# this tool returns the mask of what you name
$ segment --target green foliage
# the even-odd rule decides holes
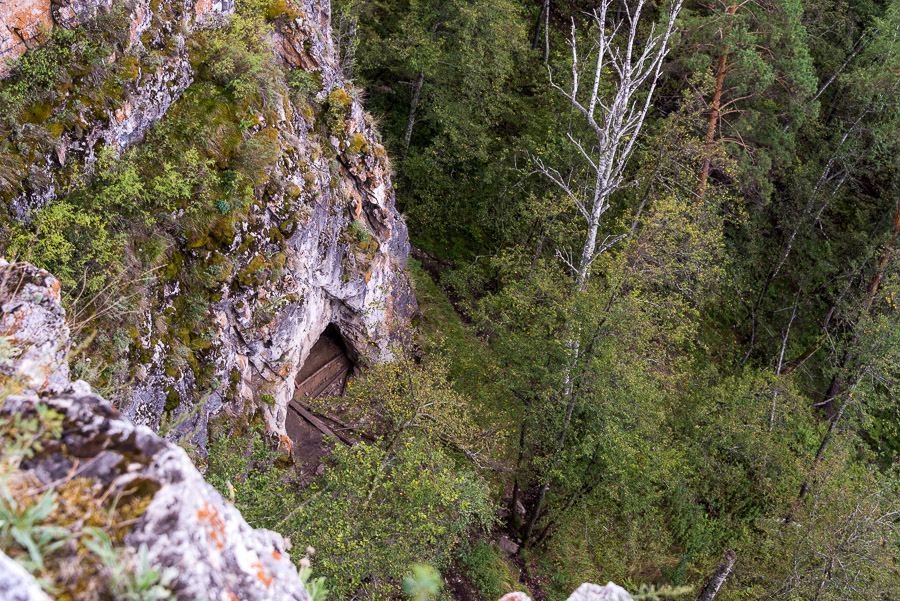
[[[289,72],[286,77],[287,85],[296,96],[299,99],[305,104],[309,102],[321,88],[321,83],[317,81],[313,74],[300,69],[296,69]]]
[[[323,576],[313,579],[311,577],[312,571],[310,557],[314,552],[313,547],[307,547],[306,554],[299,562],[300,566],[299,574],[301,581],[304,585],[311,601],[324,601],[329,592],[325,585],[326,580]]]
[[[489,523],[491,512],[487,492],[481,482],[471,473],[452,469],[453,461],[444,451],[410,435],[399,438],[389,450],[366,442],[349,449],[337,444],[332,451],[332,464],[306,494],[305,502],[291,517],[286,526],[292,538],[312,542],[320,554],[319,568],[333,585],[333,595],[340,597],[359,590],[368,596],[383,596],[397,591],[402,577],[413,563],[424,560],[440,566],[447,560],[449,552],[473,525]]]
[[[650,601],[658,601],[662,599],[684,596],[689,594],[694,590],[688,586],[675,587],[666,585],[657,587],[656,585],[643,585],[635,592],[631,593],[632,598],[637,601],[646,599]]]
[[[157,279],[179,279],[186,298],[177,300],[177,313],[166,317],[171,329],[155,324],[154,335],[187,329],[191,334],[174,344],[169,371],[192,369],[199,386],[210,384],[202,351],[212,344],[206,327],[198,332],[194,324],[203,322],[210,306],[209,291],[232,273],[225,265],[191,265],[173,248],[183,244],[192,249],[227,244],[232,222],[246,217],[256,187],[268,183],[270,166],[281,156],[277,132],[270,127],[249,135],[246,130],[260,122],[260,114],[279,104],[286,91],[281,69],[275,66],[265,14],[269,7],[244,2],[226,27],[201,28],[188,46],[197,72],[196,81],[148,132],[144,142],[122,151],[98,143],[90,173],[82,173],[78,161],[69,161],[56,177],[58,198],[24,222],[7,221],[0,251],[48,269],[61,280],[63,297],[77,338],[87,337],[94,328],[128,326],[137,330],[136,312]],[[49,183],[41,170],[32,170],[26,182],[21,171],[34,154],[54,154],[53,136],[83,127],[70,117],[88,110],[76,102],[89,102],[94,109],[118,102],[116,95],[150,56],[135,57],[125,54],[110,64],[102,59],[117,51],[124,12],[117,10],[73,32],[58,28],[60,38],[26,55],[14,74],[0,85],[0,96],[34,111],[45,105],[49,126],[27,124],[12,138],[13,147],[0,146],[0,183],[12,192]],[[80,373],[91,376],[93,384],[109,392],[128,383],[136,348],[107,336],[97,336],[89,347],[94,362],[79,361]],[[219,268],[218,275],[202,274],[205,267]],[[37,67],[47,64],[59,70],[45,73]]]
[[[467,579],[475,588],[483,599],[499,599],[510,591],[509,574],[503,563],[503,559],[496,547],[483,540],[479,540],[476,542],[465,546],[458,559],[461,568]]]
[[[60,281],[62,287],[70,294],[75,294],[82,289],[89,295],[95,295],[103,289],[122,267],[121,256],[124,244],[121,238],[113,233],[108,220],[102,214],[83,211],[76,205],[64,199],[51,204],[34,216],[29,224],[15,224],[6,251],[22,260],[27,260],[53,273]]]
[[[2,491],[0,491],[0,548],[9,549],[14,542],[28,553],[28,560],[19,561],[25,568],[32,572],[44,569],[44,557],[64,545],[71,535],[66,528],[42,524],[56,509],[55,492],[46,491],[36,502],[20,505],[9,492],[5,483],[2,483]]]
[[[327,130],[332,136],[341,137],[344,133],[346,129],[345,120],[349,118],[349,112],[351,104],[351,100],[346,91],[340,88],[337,88],[328,95],[327,103],[326,118],[325,116]]]
[[[398,360],[370,367],[361,379],[350,385],[347,399],[354,408],[354,417],[361,431],[370,434],[376,442],[362,442],[350,448],[337,444],[333,447],[329,468],[303,493],[303,499],[281,524],[294,540],[310,541],[319,552],[319,568],[332,584],[336,597],[357,593],[375,597],[398,593],[402,578],[414,563],[425,561],[443,567],[470,529],[490,527],[492,520],[492,506],[487,488],[479,476],[469,467],[459,464],[467,460],[477,465],[487,459],[476,428],[468,414],[465,400],[446,383],[446,366],[440,361],[429,360],[416,365],[398,348]]]
[[[520,4],[514,1],[446,2],[404,2],[386,1],[358,4],[351,0],[335,3],[337,15],[358,10],[360,44],[355,54],[356,72],[369,89],[368,108],[381,116],[387,148],[398,158],[399,203],[413,222],[412,234],[437,250],[453,249],[466,256],[485,248],[495,249],[498,240],[506,240],[517,224],[509,221],[517,207],[504,191],[512,176],[505,161],[512,144],[529,122],[521,119],[522,98],[512,93],[518,76],[532,71],[523,59],[526,28]],[[415,80],[422,80],[409,147],[404,143],[415,94]]]
[[[203,31],[198,40],[199,50],[192,58],[192,62],[199,71],[201,77],[222,87],[240,106],[252,102],[260,104],[266,108],[272,108],[280,92],[278,77],[271,77],[278,71],[273,62],[273,54],[265,12],[268,8],[268,2],[265,6],[252,2],[240,2],[235,14],[224,28],[214,28]]]
[[[60,86],[67,87],[73,74],[79,75],[89,73],[97,79],[116,75],[120,65],[107,66],[107,58],[126,44],[128,39],[127,10],[124,5],[116,5],[110,12],[103,12],[97,17],[75,29],[56,27],[48,34],[43,32],[44,43],[26,52],[13,63],[10,74],[0,86],[0,112],[3,116],[3,128],[17,129],[15,123],[23,118],[39,123],[48,117],[40,118],[40,107],[55,102]]]
[[[246,434],[242,436],[235,432],[228,434],[220,432],[218,436],[210,437],[208,465],[205,477],[223,496],[231,499],[252,527],[274,529],[291,510],[298,496],[290,483],[289,473],[276,462],[281,455],[265,435],[263,425],[257,424],[250,427]]]
[[[430,565],[417,563],[413,564],[411,573],[403,577],[403,591],[415,601],[425,601],[436,597],[440,591],[443,585],[443,580],[437,570]]]
[[[170,587],[178,575],[177,568],[153,568],[147,555],[148,551],[146,544],[142,544],[136,553],[124,548],[115,548],[108,534],[97,528],[85,528],[85,532],[89,537],[84,540],[84,546],[99,557],[106,572],[104,576],[107,580],[109,593],[117,600],[128,601],[169,601],[177,597]]]
[[[33,457],[35,453],[42,450],[44,441],[56,438],[60,435],[62,427],[62,416],[45,405],[36,405],[36,416],[26,416],[16,413],[11,415],[0,417],[0,433],[3,439],[3,444],[0,448],[0,486],[6,487],[6,479],[10,473],[17,469],[23,460]],[[7,396],[15,391],[16,382],[4,382],[0,403],[5,403]]]
[[[363,244],[367,243],[371,236],[365,224],[359,220],[354,220],[350,225],[348,229],[350,234],[358,243]]]

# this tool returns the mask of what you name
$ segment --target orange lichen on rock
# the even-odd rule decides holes
[[[252,565],[256,570],[256,575],[259,580],[268,588],[270,587],[274,580],[265,570],[261,563],[257,562]]]
[[[12,0],[8,2],[0,2],[0,78],[8,72],[7,62],[17,58],[23,54],[26,49],[34,47],[44,42],[53,25],[50,9],[50,0]]]
[[[212,0],[198,0],[195,6],[195,17],[199,19],[204,16],[212,10]]]
[[[204,507],[197,512],[198,519],[203,525],[211,539],[214,541],[219,549],[224,548],[225,536],[225,524],[218,512],[217,508],[208,501],[204,501]]]

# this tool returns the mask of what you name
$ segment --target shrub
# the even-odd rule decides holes
[[[491,521],[492,510],[487,489],[474,472],[454,469],[452,459],[441,450],[420,439],[404,435],[390,450],[366,442],[350,448],[337,444],[333,450],[333,465],[310,487],[303,505],[298,507],[286,525],[292,539],[306,541],[317,548],[318,568],[333,585],[335,598],[348,598],[360,591],[365,598],[385,598],[399,594],[400,581],[413,564],[424,561],[440,567],[449,559],[449,553],[475,524],[485,525]]]
[[[302,104],[306,104],[321,88],[320,82],[310,73],[301,69],[296,69],[289,72],[286,77],[288,86],[295,96]]]
[[[483,599],[488,600],[498,599],[511,590],[508,584],[509,574],[503,564],[503,560],[496,548],[482,539],[464,549],[457,558],[465,576],[477,590]]]
[[[57,200],[33,216],[29,224],[13,224],[7,252],[21,260],[27,260],[53,273],[60,281],[64,294],[80,294],[89,297],[100,292],[123,269],[120,260],[124,241],[118,236],[111,233],[107,219],[101,214],[82,210],[69,200]]]
[[[348,118],[352,102],[348,94],[343,89],[337,88],[330,93],[328,97],[326,120],[326,125],[329,133],[334,136],[339,136],[343,134],[345,130],[345,120]]]
[[[281,455],[270,441],[266,439],[263,425],[255,424],[243,435],[221,433],[217,436],[210,436],[208,466],[205,477],[222,495],[232,500],[249,524],[257,528],[273,529],[296,504],[296,490],[291,486],[289,472],[275,464]]]

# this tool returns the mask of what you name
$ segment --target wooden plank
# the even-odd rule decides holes
[[[341,354],[334,357],[311,374],[302,380],[298,379],[296,383],[296,394],[313,398],[321,396],[333,383],[339,379],[345,379],[350,370],[350,361],[345,355]]]
[[[338,439],[348,446],[352,446],[351,441],[341,434],[333,431],[329,428],[320,420],[304,408],[297,402],[292,400],[289,404],[289,407],[299,414],[303,418],[319,430],[325,435],[334,437]]]
[[[317,340],[310,351],[308,356],[300,370],[297,376],[298,381],[304,381],[324,365],[336,357],[344,354],[342,347],[336,340],[326,332]]]

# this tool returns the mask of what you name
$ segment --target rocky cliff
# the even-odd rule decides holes
[[[408,247],[406,227],[395,209],[388,160],[369,117],[335,65],[328,0],[265,3],[243,9],[226,0],[138,0],[122,3],[105,0],[16,0],[0,4],[0,54],[20,59],[5,66],[4,97],[11,109],[6,147],[0,148],[0,195],[5,202],[11,240],[49,236],[46,213],[60,206],[95,206],[115,188],[110,182],[157,151],[170,120],[206,120],[201,148],[195,140],[181,141],[184,156],[201,155],[191,173],[173,152],[159,166],[189,180],[186,193],[166,202],[155,189],[169,185],[158,176],[141,202],[130,189],[112,203],[123,222],[104,226],[127,260],[112,285],[129,306],[93,323],[95,357],[110,365],[98,379],[113,391],[113,401],[137,424],[158,428],[161,419],[176,420],[190,414],[172,436],[189,436],[202,449],[211,415],[241,417],[261,411],[271,431],[284,435],[285,408],[294,391],[294,379],[318,336],[333,324],[354,356],[372,358],[387,354],[397,329],[416,309],[404,270]],[[243,28],[252,9],[265,13],[261,40]],[[271,56],[234,56],[234,47],[250,40]],[[92,309],[111,303],[108,288],[98,285]],[[54,250],[29,259],[56,271]],[[75,298],[81,279],[76,271],[62,291]],[[11,249],[27,256],[40,242]],[[27,96],[35,78],[46,91]],[[261,69],[260,80],[234,78]],[[125,182],[134,189],[151,176]],[[214,37],[230,26],[232,38]],[[44,63],[58,59],[55,72]],[[208,178],[199,183],[198,168]],[[96,264],[93,254],[82,263]]]
[[[31,567],[50,589],[74,599],[115,598],[115,592],[138,583],[116,573],[116,562],[133,574],[169,568],[152,582],[165,596],[129,597],[168,599],[171,592],[180,599],[243,600],[304,600],[309,598],[289,555],[286,541],[274,532],[251,529],[237,510],[204,481],[182,448],[160,439],[146,426],[135,425],[81,381],[71,382],[65,358],[70,346],[68,329],[60,303],[59,282],[48,273],[23,263],[12,264],[0,261],[0,335],[4,345],[0,370],[0,426],[5,442],[0,458],[0,537],[6,550]],[[32,577],[0,554],[0,599],[47,599]],[[89,553],[93,539],[108,545],[108,555]],[[21,525],[22,516],[31,516],[31,528],[44,529],[39,537]],[[46,497],[46,510],[38,516],[33,509]],[[24,531],[35,537],[35,543],[22,545]],[[10,528],[21,528],[8,539]]]
[[[48,601],[47,589],[63,600],[132,599],[236,601],[309,600],[302,578],[290,560],[289,543],[273,531],[251,529],[237,510],[203,480],[183,449],[156,436],[148,427],[134,424],[81,381],[71,382],[66,357],[71,348],[68,326],[60,302],[59,283],[51,274],[25,263],[9,264],[0,260],[0,433],[6,440],[0,452],[0,596],[3,601]],[[583,584],[568,601],[631,601],[626,591],[611,583],[605,586]],[[521,592],[508,594],[500,601],[531,601]],[[7,533],[18,526],[20,533],[10,537]]]

